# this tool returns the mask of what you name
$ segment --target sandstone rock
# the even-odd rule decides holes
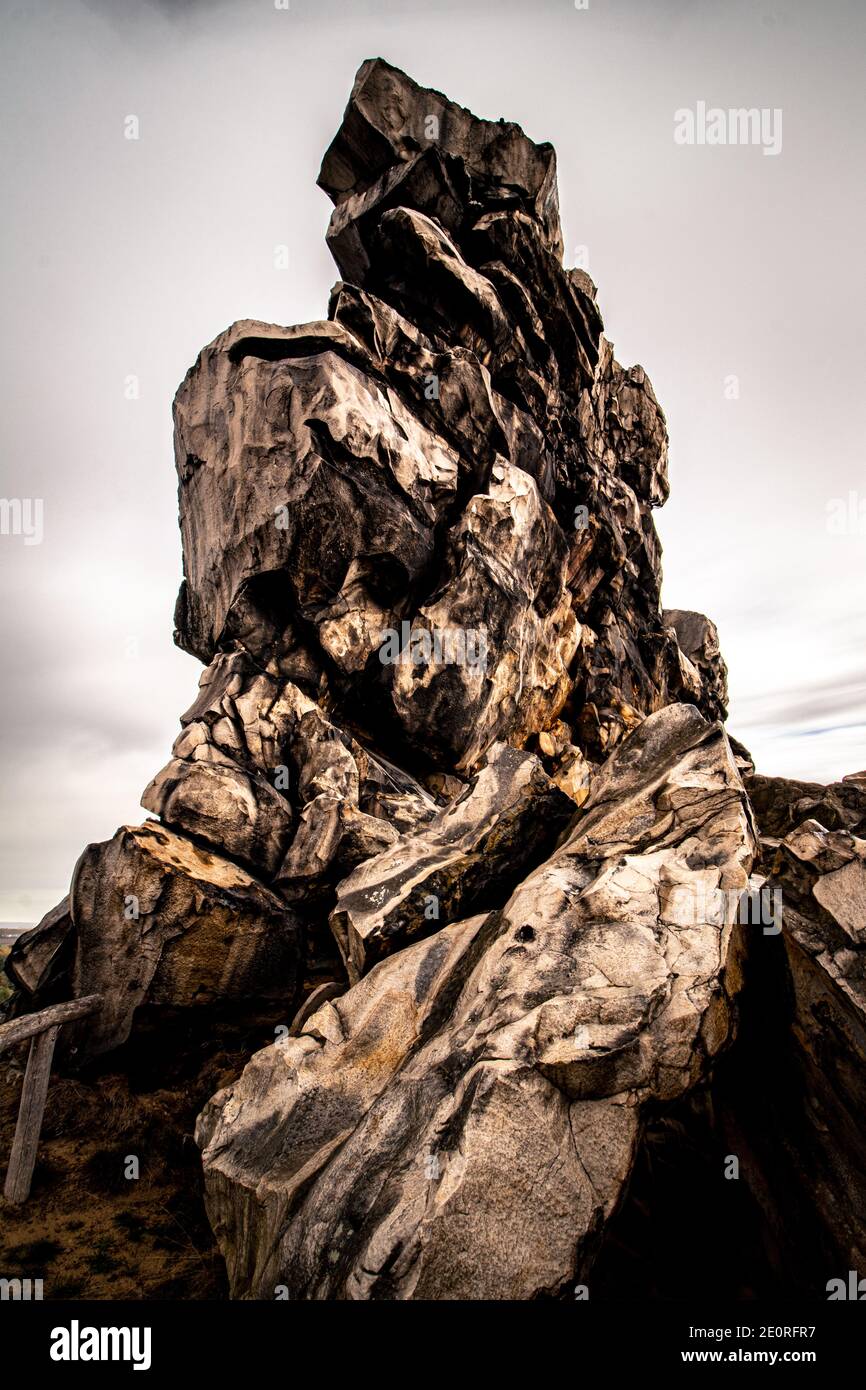
[[[866,1008],[866,841],[843,831],[830,831],[814,820],[806,820],[781,842],[771,872],[773,881],[781,884],[784,894],[784,919],[788,932],[786,942],[808,952],[854,1007],[862,1013]],[[812,1031],[803,1029],[804,1041]]]
[[[236,325],[204,351],[178,392],[175,408],[177,461],[181,484],[181,514],[186,576],[177,611],[178,641],[206,661],[211,659],[242,586],[255,576],[282,571],[292,575],[280,594],[289,620],[295,615],[316,632],[322,652],[347,673],[360,668],[381,643],[381,631],[394,622],[393,600],[411,583],[419,581],[432,560],[434,523],[458,484],[459,458],[378,383],[330,347],[317,352],[324,325],[309,325],[304,338],[290,337],[283,358],[257,355],[273,346],[273,330],[247,323]]]
[[[806,819],[815,819],[828,830],[845,829],[862,837],[866,831],[866,788],[854,778],[844,778],[841,782],[828,785],[753,774],[746,778],[747,789],[763,834],[782,839]]]
[[[54,908],[50,910],[32,930],[21,934],[13,943],[5,963],[5,971],[9,979],[26,997],[31,1009],[39,1009],[55,1001],[55,997],[62,997],[73,948],[74,930],[70,913],[70,901],[68,895]]]
[[[318,182],[338,205],[368,188],[391,169],[414,160],[424,147],[434,141],[446,159],[456,161],[475,201],[512,206],[516,203],[535,218],[552,250],[562,256],[554,151],[550,145],[535,146],[514,123],[482,121],[438,92],[419,87],[406,74],[379,58],[361,64],[340,128],[324,158]]]
[[[301,1033],[307,1021],[323,1007],[327,1002],[344,994],[347,987],[345,981],[336,981],[332,980],[318,984],[312,989],[297,1012],[292,1022],[289,1032],[291,1036],[296,1036]]]
[[[572,749],[560,761],[552,776],[554,783],[579,806],[583,805],[590,795],[591,787],[591,779],[590,766],[579,749]]]
[[[257,868],[270,879],[279,867],[293,828],[292,807],[263,779],[254,779],[234,765],[222,766],[217,762],[173,759],[149,786],[142,797],[144,807],[156,813],[166,825],[182,827],[192,838],[221,846],[230,857],[251,868]]]
[[[168,829],[151,822],[139,827],[122,827],[111,841],[88,846],[76,867],[70,898],[76,938],[71,978],[73,997],[99,993],[105,998],[100,1013],[68,1030],[81,1061],[120,1045],[130,1036],[137,1010],[146,1004],[182,1009],[263,998],[291,999],[297,984],[301,942],[295,918],[280,900],[238,866],[198,847]]]
[[[104,993],[106,1009],[70,1038],[62,1063],[88,1061],[179,1016],[181,1031],[261,1001],[265,1036],[295,1014],[289,1037],[257,1054],[199,1118],[208,1207],[236,1297],[349,1298],[528,1298],[561,1295],[590,1269],[599,1241],[627,1188],[646,1124],[670,1124],[674,1104],[715,1105],[718,1059],[735,1033],[743,959],[770,983],[788,1106],[771,1109],[768,1170],[755,1156],[748,1178],[762,1212],[772,1210],[773,1161],[816,1216],[833,1259],[861,1257],[866,1159],[857,1129],[863,1105],[864,774],[824,787],[756,776],[749,752],[725,735],[726,669],[710,619],[661,606],[661,548],[651,513],[669,497],[667,423],[643,367],[617,363],[588,274],[563,264],[553,151],[506,122],[483,121],[378,59],[363,64],[318,180],[335,203],[327,238],[340,273],[324,319],[293,328],[242,319],[205,347],[176,394],[174,435],[185,574],[176,609],[176,640],[207,666],[167,764],[144,791],[143,805],[160,818],[84,851],[69,897],[10,953],[16,1010],[69,994]],[[743,888],[784,890],[784,939],[740,932],[733,920]],[[757,838],[744,779],[762,830],[762,874],[751,873]],[[798,1177],[786,1149],[804,1146]],[[773,1238],[790,1215],[766,1218]]]
[[[860,820],[863,808],[849,779],[830,787],[757,776],[748,780],[764,838],[767,891],[781,896],[783,929],[776,952],[773,937],[756,944],[754,965],[761,988],[752,1009],[772,1012],[768,1031],[753,1022],[749,1030],[760,1042],[761,1054],[742,1063],[769,1101],[753,1107],[741,1087],[720,1104],[734,1133],[733,1149],[750,1153],[745,1175],[765,1215],[768,1242],[781,1251],[778,1280],[793,1266],[804,1286],[825,1297],[826,1280],[866,1262],[866,1145],[861,1121],[866,1095],[866,841],[843,826],[846,819]],[[804,1212],[803,1229],[790,1227],[790,1210]]]
[[[692,614],[685,651],[660,608],[660,549],[650,514],[668,493],[666,424],[643,368],[622,369],[605,338],[591,280],[562,266],[553,151],[528,140],[515,126],[481,121],[377,59],[363,66],[319,180],[336,203],[328,239],[344,278],[332,294],[328,320],[292,329],[243,320],[205,349],[177,395],[175,421],[186,575],[177,608],[178,641],[206,661],[238,640],[263,665],[288,660],[305,674],[304,692],[319,701],[325,681],[329,711],[339,726],[355,720],[370,742],[431,760],[442,774],[471,773],[497,738],[519,743],[564,713],[584,754],[602,759],[646,714],[682,699],[714,718],[724,711],[724,672],[711,625]],[[383,643],[403,623],[419,634],[464,630],[484,635],[489,669],[452,661],[382,663]],[[263,807],[268,865],[279,836]]]
[[[792,1035],[803,1077],[802,1090],[808,1142],[803,1145],[795,1176],[803,1200],[813,1203],[839,1266],[860,1268],[866,1260],[866,1149],[861,1122],[866,1096],[866,841],[844,831],[831,831],[808,819],[782,841],[769,880],[782,889],[784,905],[784,940],[793,996]]]
[[[412,777],[365,749],[327,719],[319,705],[297,686],[255,666],[245,652],[220,653],[203,674],[198,699],[182,719],[183,729],[175,743],[173,758],[146,789],[141,802],[167,825],[210,845],[292,896],[299,884],[305,892],[335,864],[343,872],[396,839],[400,830],[424,821],[435,813],[436,803]]]
[[[503,910],[452,925],[382,962],[352,989],[308,1020],[303,1035],[257,1054],[240,1080],[214,1099],[199,1120],[209,1213],[227,1262],[234,1297],[271,1297],[280,1283],[296,1298],[527,1298],[561,1289],[583,1268],[628,1176],[645,1102],[672,1099],[697,1080],[730,1033],[738,970],[730,909],[721,925],[678,919],[672,908],[674,889],[718,888],[731,900],[746,886],[755,846],[747,803],[724,733],[682,705],[648,718],[609,760],[569,838],[515,890]]]
[[[399,661],[394,667],[393,701],[403,726],[422,732],[426,746],[464,772],[474,768],[495,739],[508,736],[518,741],[559,714],[569,691],[568,669],[581,638],[564,586],[565,548],[553,517],[529,475],[504,463],[494,468],[488,493],[471,499],[460,525],[451,533],[446,571],[436,602],[420,610],[418,627],[423,631],[457,630],[477,635],[476,661]],[[448,715],[459,708],[459,723]]]
[[[754,760],[750,752],[741,742],[728,732],[728,737],[740,775],[748,785],[749,778],[754,777],[755,769]]]
[[[704,705],[718,718],[724,719],[727,714],[727,668],[721,656],[718,634],[715,624],[702,614],[683,610],[663,610],[662,617],[664,625],[674,630],[680,651],[698,675],[696,694],[703,697]],[[690,687],[691,681],[683,681]]]
[[[495,744],[474,783],[421,830],[403,835],[388,849],[361,864],[339,887],[330,920],[351,980],[356,981],[380,958],[438,929],[469,911],[504,900],[507,889],[531,863],[553,847],[557,837],[576,811],[573,803],[545,775],[535,756]]]

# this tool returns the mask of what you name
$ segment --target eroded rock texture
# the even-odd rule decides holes
[[[233,862],[217,857],[166,828],[152,822],[140,827],[122,827],[110,842],[89,846],[77,864],[71,892],[71,914],[77,938],[72,975],[73,996],[101,993],[106,1001],[98,1014],[76,1030],[81,1058],[116,1047],[130,1036],[136,1010],[144,1003],[199,1009],[223,1001],[282,995],[297,979],[302,945],[296,920],[279,899]]]
[[[567,711],[584,751],[601,758],[642,717],[676,699],[696,704],[709,718],[725,715],[725,671],[712,625],[698,615],[660,612],[660,553],[651,513],[668,496],[666,424],[643,369],[619,367],[605,338],[591,281],[562,265],[553,150],[530,142],[516,127],[481,121],[379,61],[362,67],[340,130],[324,160],[320,182],[336,203],[327,239],[343,277],[332,294],[328,320],[289,330],[251,321],[237,324],[206,347],[177,394],[176,435],[186,576],[177,611],[178,641],[206,661],[239,642],[261,664],[275,657],[274,634],[340,725],[383,737],[421,764],[471,773],[496,739],[519,744]],[[459,629],[484,633],[484,665],[427,659],[382,665],[383,633],[404,621],[425,630]]]
[[[558,851],[523,881],[501,911],[455,924],[375,967],[361,983],[307,1020],[302,1034],[257,1054],[238,1083],[214,1098],[199,1124],[211,1219],[224,1249],[235,1295],[272,1298],[279,1283],[297,1298],[525,1298],[561,1289],[587,1259],[630,1171],[644,1103],[674,1098],[699,1078],[728,1035],[738,970],[730,919],[714,927],[681,920],[682,888],[720,888],[735,901],[747,882],[755,844],[746,799],[723,732],[687,706],[654,714],[611,756],[578,822]]]
[[[440,919],[458,919],[485,900],[503,898],[505,885],[518,881],[528,866],[552,849],[559,833],[572,818],[576,804],[547,777],[535,756],[496,744],[488,762],[472,786],[421,830],[406,833],[390,847],[362,864],[339,887],[330,922],[351,978],[355,981],[385,954],[439,928]]]
[[[142,795],[152,819],[84,852],[69,896],[9,957],[19,1011],[68,994],[104,994],[104,1010],[73,1037],[77,1065],[136,1040],[145,1019],[200,1020],[257,1002],[282,1040],[255,1054],[240,1079],[214,1097],[198,1123],[208,1207],[236,1297],[353,1298],[523,1298],[560,1294],[585,1275],[627,1185],[646,1120],[712,1080],[714,1060],[734,1036],[746,938],[734,921],[757,849],[744,776],[766,816],[764,850],[798,913],[787,942],[803,1040],[812,1014],[856,1051],[862,1028],[863,785],[798,789],[795,807],[725,735],[726,673],[714,624],[700,613],[660,608],[661,554],[652,514],[668,497],[666,421],[644,370],[617,363],[587,274],[564,265],[553,151],[504,121],[483,121],[377,59],[363,64],[318,181],[334,203],[327,239],[340,273],[323,320],[293,328],[241,320],[204,348],[176,394],[174,427],[185,576],[176,608],[176,640],[206,667],[169,759]],[[846,1072],[838,1082],[853,1106],[857,1088]]]

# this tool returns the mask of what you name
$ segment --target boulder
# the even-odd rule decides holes
[[[5,972],[12,983],[26,998],[30,1010],[42,1008],[63,996],[74,944],[74,931],[70,910],[70,900],[67,895],[58,905],[49,911],[33,929],[19,935],[13,943],[4,964]]]
[[[756,846],[750,811],[724,732],[685,705],[652,715],[612,754],[569,835],[549,859],[522,881],[502,909],[452,925],[380,962],[359,983],[307,1020],[302,1034],[256,1054],[239,1080],[213,1098],[198,1121],[209,1216],[226,1259],[233,1297],[272,1298],[280,1285],[292,1299],[525,1298],[561,1292],[589,1266],[595,1244],[628,1179],[645,1106],[672,1100],[700,1080],[732,1032],[739,976],[736,901],[747,883]],[[681,910],[685,894],[719,890],[727,907],[717,924]]]
[[[297,987],[302,941],[295,917],[273,893],[235,864],[205,850],[152,821],[139,827],[123,826],[110,841],[88,846],[76,865],[69,905],[75,928],[75,953],[71,971],[72,996],[103,995],[100,1012],[68,1030],[80,1062],[123,1044],[132,1032],[137,1011],[146,1005],[186,1010],[262,999],[291,1000]]]

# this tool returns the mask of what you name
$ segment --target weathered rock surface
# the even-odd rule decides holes
[[[642,368],[621,369],[603,336],[593,283],[562,265],[553,153],[504,123],[482,122],[378,60],[363,66],[319,180],[336,202],[328,240],[344,278],[332,295],[328,320],[291,330],[245,320],[205,348],[177,394],[175,416],[186,576],[177,608],[178,642],[208,662],[243,629],[245,649],[264,662],[279,631],[325,683],[334,722],[355,725],[448,771],[472,772],[499,738],[519,744],[567,711],[583,752],[600,759],[646,714],[681,699],[714,718],[724,714],[725,672],[712,625],[688,614],[691,656],[678,644],[676,623],[660,609],[660,549],[650,514],[668,496],[666,423]],[[423,632],[458,630],[483,635],[486,665],[437,658],[382,662],[385,635],[405,622]]]
[[[291,996],[296,984],[302,944],[295,919],[275,895],[234,863],[217,857],[154,822],[138,827],[122,827],[111,841],[87,847],[76,867],[69,903],[76,937],[71,976],[73,997],[97,992],[105,997],[102,1010],[84,1023],[64,1030],[64,1043],[71,1039],[81,1061],[117,1046],[129,1038],[136,1011],[146,1004],[181,1009],[259,998]]]
[[[866,841],[839,823],[862,815],[861,789],[855,777],[829,787],[755,775],[748,780],[762,838],[766,890],[782,901],[781,935],[756,936],[750,960],[753,982],[746,992],[744,1040],[746,1049],[732,1083],[713,1093],[713,1109],[724,1126],[726,1151],[741,1155],[741,1173],[763,1215],[762,1243],[772,1256],[775,1288],[791,1279],[790,1292],[826,1299],[828,1280],[866,1266],[866,1145],[862,1123],[866,1085]]]
[[[366,750],[329,721],[318,704],[293,683],[257,668],[244,651],[218,655],[204,673],[197,701],[182,719],[183,729],[175,743],[172,760],[145,790],[141,803],[177,830],[216,848],[269,882],[277,878],[287,894],[296,883],[306,890],[329,870],[333,860],[342,871],[397,839],[398,830],[427,820],[436,813],[436,801],[412,778]]]
[[[62,996],[72,956],[74,932],[70,911],[70,901],[68,895],[54,908],[50,910],[34,928],[18,937],[12,946],[5,964],[6,973],[21,994],[41,1008],[54,1001],[55,994]]]
[[[365,61],[359,69],[341,126],[324,158],[318,182],[337,206],[364,192],[391,170],[403,175],[416,164],[421,140],[445,150],[445,160],[463,184],[469,179],[473,202],[518,207],[536,219],[546,244],[561,257],[562,249],[554,151],[549,144],[535,146],[514,123],[482,121],[438,92],[420,87],[403,73],[378,59]]]
[[[733,903],[747,882],[755,846],[748,804],[724,734],[688,706],[676,706],[650,717],[611,757],[566,842],[519,886],[501,911],[452,925],[376,966],[358,985],[307,1020],[303,1034],[257,1054],[238,1082],[213,1099],[199,1123],[209,1213],[227,1260],[234,1296],[271,1297],[280,1283],[296,1298],[526,1298],[560,1289],[579,1272],[628,1175],[645,1102],[672,1099],[697,1080],[728,1037],[739,970],[731,911],[718,927],[692,920],[681,911],[683,889],[721,889]]]
[[[746,784],[763,835],[780,840],[806,819],[813,818],[828,829],[845,829],[862,836],[866,829],[866,784],[856,776],[843,778],[841,782],[826,785],[754,774],[746,778]]]
[[[534,755],[494,744],[486,764],[473,783],[422,830],[405,834],[385,851],[361,864],[338,888],[337,901],[330,920],[351,980],[356,982],[378,959],[479,907],[503,900],[507,884],[515,884],[530,865],[546,855],[576,811],[575,803],[547,777]]]
[[[782,840],[771,867],[771,881],[782,889],[784,905],[784,940],[793,998],[792,1031],[804,1078],[804,1112],[810,1127],[811,1151],[803,1152],[799,1175],[803,1198],[815,1202],[845,1268],[866,1268],[866,1143],[862,1123],[866,1092],[866,841],[843,830],[828,830],[816,820],[806,819]]]
[[[717,629],[714,623],[702,614],[683,610],[662,610],[663,623],[674,631],[681,656],[683,690],[703,696],[705,705],[716,717],[724,719],[727,712],[727,669],[721,654]]]

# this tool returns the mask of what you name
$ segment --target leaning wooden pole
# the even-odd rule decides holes
[[[4,1189],[4,1195],[10,1203],[23,1203],[29,1195],[36,1158],[56,1038],[60,1027],[56,1025],[32,1038],[23,1086],[18,1117]]]
[[[35,1164],[56,1040],[62,1026],[95,1012],[101,1005],[101,996],[93,995],[50,1007],[35,1014],[24,1016],[0,1027],[0,1052],[12,1045],[31,1039],[15,1134],[4,1187],[4,1196],[10,1203],[21,1204],[29,1196]]]

